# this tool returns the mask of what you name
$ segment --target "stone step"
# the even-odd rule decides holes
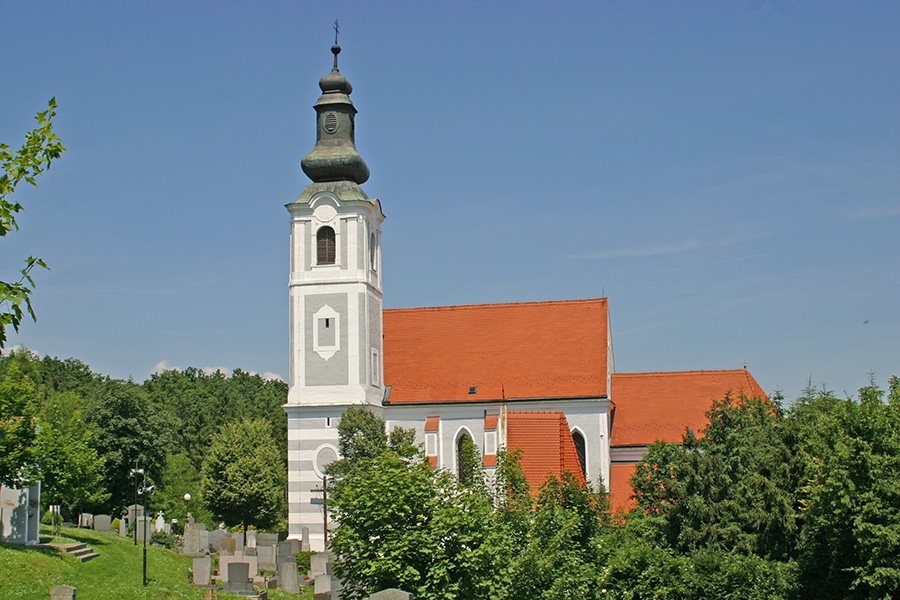
[[[82,562],[82,563],[87,562],[99,556],[99,554],[95,552],[90,552],[90,553],[82,555],[75,557]]]

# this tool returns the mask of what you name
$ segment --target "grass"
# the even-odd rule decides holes
[[[183,556],[162,548],[147,547],[149,585],[143,586],[143,545],[135,546],[130,538],[122,538],[116,535],[75,528],[62,528],[62,537],[51,537],[49,529],[42,528],[41,542],[84,542],[100,555],[85,563],[54,549],[34,548],[0,543],[0,600],[15,599],[49,600],[49,588],[58,585],[70,585],[76,587],[78,600],[155,600],[202,599],[205,591],[189,584],[187,574],[192,564],[191,557]],[[306,588],[300,596],[269,589],[269,598],[276,600],[312,600],[312,589]],[[218,591],[219,600],[242,598]]]

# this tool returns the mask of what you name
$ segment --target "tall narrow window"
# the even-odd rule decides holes
[[[376,238],[373,232],[370,237],[369,248],[370,268],[375,271],[377,267],[376,246]]]
[[[317,230],[317,264],[321,265],[330,264],[335,264],[336,258],[335,232],[330,226],[323,226]]]
[[[473,475],[472,468],[474,460],[477,460],[477,450],[471,437],[466,433],[462,433],[457,437],[456,452],[457,472],[460,482],[464,485],[470,484]]]
[[[581,468],[582,473],[586,479],[587,478],[586,467],[586,449],[584,436],[578,430],[573,430],[572,437],[578,458]]]

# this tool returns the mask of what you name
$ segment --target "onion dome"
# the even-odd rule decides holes
[[[355,116],[357,112],[349,97],[352,91],[351,83],[338,71],[338,55],[342,49],[336,43],[331,49],[334,56],[334,66],[331,73],[322,78],[319,83],[322,94],[314,106],[317,113],[317,138],[315,148],[301,160],[301,166],[305,174],[315,182],[350,181],[361,184],[368,180],[370,172],[367,165],[357,151],[355,145]]]

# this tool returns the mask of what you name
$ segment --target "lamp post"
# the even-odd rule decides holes
[[[143,498],[144,517],[143,522],[144,529],[143,536],[143,586],[148,585],[147,572],[147,557],[148,519],[148,497],[155,493],[155,485],[147,485],[147,479],[146,474],[142,470],[143,480],[143,485],[138,488],[138,492]]]
[[[137,461],[134,469],[131,469],[130,474],[131,476],[135,477],[135,494],[134,509],[132,512],[135,521],[137,516],[138,497],[140,485],[139,478],[144,476],[144,470],[137,467]],[[137,526],[135,522],[134,537],[134,545],[137,545]]]
[[[192,497],[190,493],[185,493],[183,497],[185,504],[185,515],[184,519],[185,529],[189,521],[188,517],[190,516],[189,509],[189,503]]]

